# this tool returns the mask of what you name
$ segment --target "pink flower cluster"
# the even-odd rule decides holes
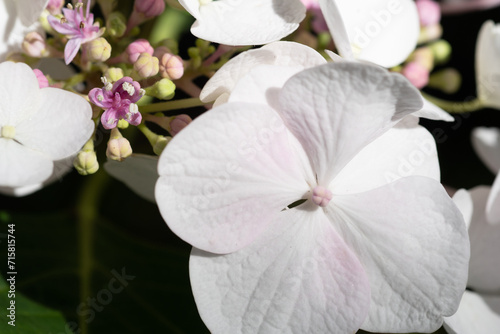
[[[101,117],[101,122],[104,128],[109,129],[115,128],[119,120],[123,119],[133,125],[138,125],[142,122],[142,117],[135,102],[137,102],[144,94],[144,90],[140,88],[140,84],[129,77],[124,77],[117,81],[112,85],[103,77],[104,88],[95,88],[90,91],[88,95],[91,102],[105,110]]]

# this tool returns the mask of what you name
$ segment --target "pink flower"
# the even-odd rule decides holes
[[[441,16],[441,11],[440,7],[438,3],[432,0],[416,0],[416,6],[419,14],[419,18],[421,26],[428,26],[438,24],[440,20]]]
[[[94,18],[92,13],[90,13],[90,0],[88,0],[87,5],[86,14],[83,13],[83,5],[82,0],[79,0],[74,9],[70,6],[62,9],[64,16],[61,20],[53,16],[49,16],[48,20],[53,29],[60,33],[68,36],[69,40],[66,45],[64,55],[66,64],[69,64],[73,60],[81,45],[100,37],[103,33],[105,29],[99,29],[99,23],[94,23]]]
[[[132,125],[139,125],[142,120],[142,116],[139,112],[136,103],[144,94],[144,90],[140,88],[140,84],[129,77],[124,77],[117,81],[112,86],[103,76],[102,80],[104,84],[104,88],[95,88],[90,91],[88,95],[91,102],[105,110],[101,117],[101,122],[104,128],[109,129],[115,128],[120,119],[124,119]]]
[[[39,86],[39,88],[42,88],[49,87],[48,79],[47,78],[40,69],[33,69],[33,71],[35,74],[37,78]]]
[[[416,88],[420,89],[424,87],[428,84],[429,78],[429,70],[427,69],[421,64],[415,61],[413,61],[404,66],[402,73]]]

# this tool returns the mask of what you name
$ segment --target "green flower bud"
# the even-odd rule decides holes
[[[172,137],[166,136],[158,136],[155,143],[154,142],[153,149],[154,153],[158,155],[158,156],[161,155],[161,154],[169,142],[171,141]]]
[[[116,37],[122,37],[125,33],[127,28],[125,16],[122,13],[118,12],[112,12],[109,16],[107,20],[106,25],[107,30],[111,36]]]
[[[87,56],[90,61],[97,62],[103,62],[109,59],[111,54],[111,46],[105,38],[100,37],[88,43],[87,43],[85,48]]]
[[[83,150],[79,152],[74,161],[73,164],[78,173],[82,175],[88,175],[96,173],[99,169],[99,165],[95,151],[91,150]]]
[[[159,70],[159,59],[145,52],[140,54],[140,55],[134,64],[134,70],[136,75],[141,79],[151,77],[157,74]]]
[[[120,68],[114,67],[110,67],[112,68],[108,68],[104,73],[105,78],[106,77],[109,82],[115,82],[119,80],[124,77],[124,73],[122,69]]]
[[[164,78],[157,82],[152,86],[145,88],[146,94],[146,95],[158,98],[164,100],[168,100],[174,97],[176,86],[171,80]]]
[[[451,46],[447,41],[443,40],[439,40],[429,45],[433,53],[436,64],[441,64],[446,63],[449,59],[451,55],[452,51],[452,47]]]

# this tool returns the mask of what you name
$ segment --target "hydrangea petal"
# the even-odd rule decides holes
[[[258,49],[244,52],[229,61],[218,71],[214,75],[205,85],[200,94],[200,99],[205,102],[209,102],[214,100],[224,93],[231,93],[237,82],[251,70],[257,66],[265,64],[306,68],[326,63],[326,60],[317,52],[313,49],[298,43],[278,41],[264,46]]]
[[[91,136],[94,129],[94,124],[91,119],[92,115],[90,104],[83,98],[76,94],[56,88],[47,87],[39,91],[41,98],[39,108],[32,116],[30,120],[22,123],[16,129],[16,139],[24,145],[37,150],[46,154],[54,160],[63,159],[77,152]]]
[[[421,117],[433,120],[439,120],[449,122],[453,122],[455,121],[454,117],[439,107],[424,98],[423,100],[424,104],[422,109],[418,111],[413,114],[415,116]]]
[[[486,209],[486,217],[488,222],[492,224],[500,224],[500,176],[497,176],[492,186],[491,192],[487,202]]]
[[[77,37],[68,40],[65,47],[64,52],[64,57],[66,65],[68,65],[74,58],[78,52],[82,43],[81,39]]]
[[[305,171],[297,160],[293,147],[290,143],[289,134],[280,117],[266,105],[239,103],[224,104],[199,117],[173,138],[160,157],[159,166],[159,178],[155,192],[161,214],[171,229],[181,238],[197,248],[214,253],[229,253],[244,247],[257,237],[272,221],[274,214],[300,198],[306,193],[309,187],[305,180],[312,180],[313,175],[304,175]]]
[[[155,202],[154,191],[155,185],[158,179],[157,164],[158,166],[158,157],[140,154],[134,154],[120,162],[112,160],[108,160],[104,165],[105,170],[111,175],[125,184],[140,196],[148,201]]]
[[[403,177],[417,175],[429,177],[440,181],[440,172],[436,146],[433,136],[423,127],[406,122],[406,118],[362,149],[345,167],[331,183],[330,188],[337,194],[349,194],[367,191],[395,181]]]
[[[371,301],[369,317],[361,328],[371,332],[393,332],[397,333],[420,332],[433,332],[441,326],[443,316],[451,316],[456,310],[466,285],[469,254],[469,246],[467,233],[461,213],[439,183],[429,178],[416,176],[400,179],[388,185],[363,193],[341,196],[334,196],[327,212],[331,221],[339,230],[341,235],[348,245],[355,251],[368,274],[371,287]]]
[[[254,243],[232,254],[216,256],[193,248],[190,260],[190,276],[192,288],[200,315],[212,333],[354,333],[365,319],[369,306],[370,291],[366,275],[355,255],[348,248],[329,223],[322,211],[309,207],[278,212],[269,228]]]
[[[271,0],[231,0],[211,1],[202,5],[198,0],[183,0],[181,4],[191,2],[188,6],[190,12],[197,15],[197,21],[191,26],[191,31],[196,37],[221,44],[232,45],[259,45],[276,41],[288,35],[298,28],[299,24],[305,17],[305,9],[300,0],[275,1]],[[198,3],[200,7],[196,12],[194,1]]]
[[[495,25],[492,20],[484,22],[478,35],[475,58],[476,81],[478,97],[485,106],[500,109],[500,96],[499,92],[500,86],[499,78],[500,74],[500,66],[498,62],[498,58],[500,55],[500,50],[498,46],[500,42],[500,26]]]
[[[17,9],[17,12],[21,22],[26,26],[29,26],[36,22],[39,18],[49,1],[50,0],[17,0],[15,1]]]
[[[500,257],[497,255],[500,254],[500,226],[490,224],[486,221],[485,212],[486,203],[491,191],[489,187],[480,186],[469,190],[473,200],[474,208],[469,232],[471,247],[471,255],[469,271],[469,279],[468,286],[479,292],[496,292],[500,291]]]
[[[419,34],[420,29],[418,13],[413,0],[373,0],[369,1],[359,0],[340,1],[336,0],[321,0],[320,4],[331,33],[341,55],[349,59],[354,58],[371,62],[386,67],[393,67],[403,62],[415,48]]]
[[[365,146],[387,131],[405,116],[422,108],[422,99],[419,92],[401,75],[392,73],[373,65],[349,62],[341,62],[322,65],[305,70],[288,80],[281,92],[281,115],[288,127],[301,143],[309,157],[320,184],[328,184],[353,157]]]
[[[462,214],[468,230],[470,226],[473,212],[474,212],[473,203],[472,197],[468,191],[464,189],[460,189],[456,191],[452,198],[455,203]]]
[[[500,170],[500,128],[494,128],[478,127],[473,130],[471,138],[472,140],[472,144],[476,152],[481,159],[484,164],[493,172],[491,173],[497,174]]]
[[[38,109],[40,102],[39,84],[36,76],[28,65],[21,63],[4,62],[0,64],[0,126],[7,125],[16,127],[25,120],[31,117]]]
[[[23,146],[11,139],[0,138],[0,150],[1,154],[0,165],[0,185],[7,187],[17,187],[28,186],[42,182],[50,176],[53,170],[53,163],[50,158],[29,148]]]
[[[480,294],[469,291],[465,291],[458,310],[454,315],[445,319],[444,327],[449,334],[493,333],[500,333],[500,296],[486,297]]]

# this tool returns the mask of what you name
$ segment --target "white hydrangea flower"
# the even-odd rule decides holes
[[[248,73],[232,90],[228,101],[198,118],[171,141],[160,157],[156,197],[162,215],[171,229],[180,237],[194,246],[190,260],[190,275],[193,292],[202,319],[213,333],[259,332],[350,333],[360,328],[375,332],[433,331],[441,326],[443,319],[456,311],[466,283],[469,248],[463,217],[436,179],[436,157],[419,154],[422,164],[402,176],[402,161],[416,154],[425,135],[397,128],[415,120],[404,118],[422,107],[421,95],[401,76],[372,65],[348,62],[326,64],[301,71],[290,78],[291,67],[262,66]],[[286,211],[287,206],[301,199],[306,202]],[[396,175],[394,179],[386,177],[392,173]]]
[[[45,182],[51,177],[57,177],[60,172],[60,164],[69,165],[63,160],[77,153],[92,134],[94,126],[90,104],[83,98],[73,93],[59,89],[48,87],[40,90],[36,76],[30,67],[22,63],[5,62],[0,64],[0,156],[0,188],[2,192],[17,195],[24,195],[38,189]]]
[[[45,8],[49,0],[0,0],[0,61],[4,60],[9,51],[21,51],[21,44],[27,32],[33,31],[39,28],[38,20],[44,8]]]
[[[476,48],[475,66],[476,72],[476,81],[478,98],[486,108],[488,107],[500,109],[500,64],[499,60],[500,56],[500,25],[495,25],[494,21],[486,21],[482,26],[479,33]]]

